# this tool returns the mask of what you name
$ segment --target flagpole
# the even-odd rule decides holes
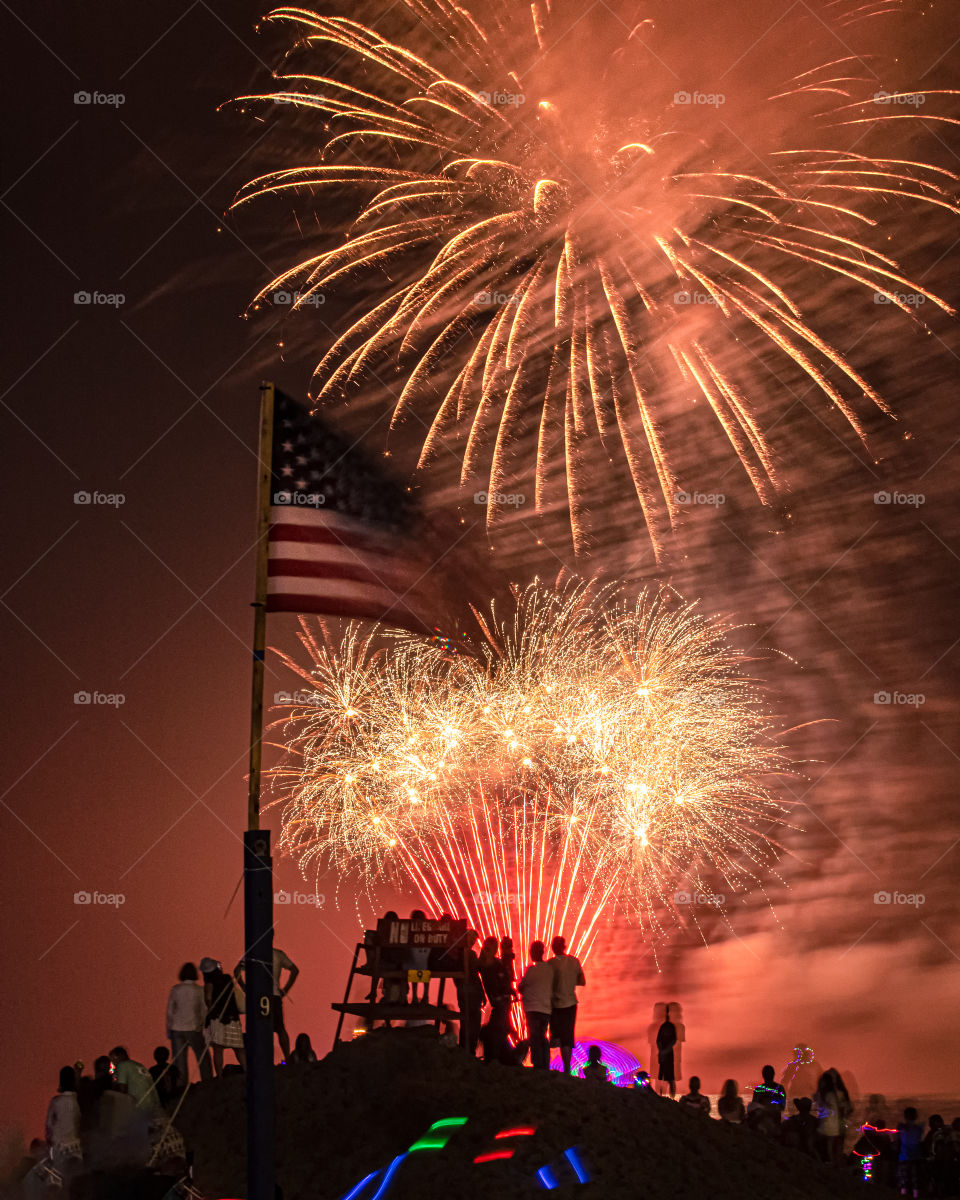
[[[273,889],[270,831],[260,829],[260,805],[267,590],[268,584],[268,538],[271,495],[273,427],[275,392],[273,383],[261,383],[258,455],[257,527],[249,762],[248,818],[244,841],[245,994],[246,1002],[247,1200],[275,1200],[274,1161],[275,1117],[273,1049]]]

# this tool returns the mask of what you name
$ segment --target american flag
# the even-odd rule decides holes
[[[416,515],[408,493],[371,466],[361,451],[295,400],[277,390],[274,405],[267,611],[313,613],[375,620],[418,631],[429,630],[423,578],[429,565],[421,546],[415,550]]]

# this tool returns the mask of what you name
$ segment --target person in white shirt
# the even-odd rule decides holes
[[[76,1089],[76,1075],[73,1067],[64,1067],[60,1069],[58,1093],[51,1099],[47,1111],[45,1132],[52,1162],[62,1172],[65,1167],[78,1166],[82,1159],[82,1148],[80,1132],[80,1111]]]
[[[544,961],[545,948],[543,941],[536,941],[531,944],[529,953],[531,961],[518,986],[529,1031],[531,1059],[534,1068],[549,1069],[549,1042],[547,1034],[551,1014],[554,971],[551,964]]]
[[[572,1053],[575,1042],[575,1026],[577,1010],[576,986],[587,986],[581,965],[577,957],[566,954],[566,941],[561,935],[552,940],[553,957],[549,964],[553,973],[552,1002],[550,1026],[551,1040],[560,1047],[564,1073],[571,1074]]]
[[[193,962],[184,963],[179,973],[179,982],[172,987],[168,997],[166,1012],[166,1025],[167,1037],[171,1044],[173,1064],[179,1073],[179,1079],[184,1087],[189,1083],[188,1050],[192,1050],[197,1062],[202,1080],[208,1081],[213,1075],[209,1051],[205,1044],[203,1034],[205,1011],[203,988],[198,984],[198,970]]]

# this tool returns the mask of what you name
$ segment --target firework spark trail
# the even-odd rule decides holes
[[[309,54],[335,50],[341,79],[306,73],[278,74],[276,92],[239,98],[245,103],[280,100],[318,115],[325,123],[320,161],[269,172],[245,185],[235,203],[329,187],[357,196],[337,245],[284,271],[263,288],[256,301],[298,282],[302,307],[314,294],[371,271],[391,281],[328,349],[317,368],[317,400],[338,403],[382,377],[401,383],[393,423],[415,411],[425,425],[421,467],[443,447],[462,446],[461,483],[486,474],[490,493],[521,472],[526,434],[538,428],[533,466],[537,509],[546,507],[550,467],[559,451],[576,547],[584,545],[580,514],[592,488],[583,461],[593,442],[620,445],[655,548],[673,523],[677,486],[661,426],[669,391],[705,398],[758,496],[768,504],[778,488],[776,456],[763,427],[762,399],[735,370],[713,365],[748,333],[806,374],[861,438],[871,405],[888,411],[879,395],[816,328],[824,275],[876,293],[910,313],[897,288],[907,288],[951,313],[951,306],[915,281],[869,240],[884,238],[889,205],[958,210],[952,172],[895,150],[903,134],[960,122],[941,110],[959,93],[939,87],[923,92],[924,112],[903,87],[877,92],[878,78],[858,51],[824,57],[742,104],[769,113],[781,144],[748,146],[707,114],[668,103],[653,87],[646,45],[660,36],[652,20],[636,21],[629,0],[619,23],[602,13],[599,20],[629,32],[597,68],[570,59],[564,4],[512,6],[488,0],[478,18],[459,5],[404,0],[417,22],[446,47],[435,63],[357,22],[287,5],[267,18],[293,27]],[[822,51],[809,35],[811,21],[832,47],[831,24],[868,36],[873,22],[910,9],[907,0],[792,6],[780,31],[795,56]],[[711,312],[678,309],[676,297],[696,286],[711,300]],[[815,286],[788,283],[792,263],[814,270]],[[596,18],[578,13],[578,36],[590,37]]]
[[[385,881],[407,880],[431,911],[463,915],[483,934],[510,934],[519,946],[562,930],[570,944],[585,953],[613,904],[655,935],[678,919],[674,889],[741,891],[762,885],[780,849],[759,827],[782,823],[782,811],[765,780],[788,769],[757,685],[747,676],[722,624],[702,617],[667,594],[645,595],[631,607],[614,588],[572,581],[553,589],[538,583],[516,593],[508,613],[476,613],[481,635],[473,657],[448,654],[429,640],[391,633],[377,650],[377,636],[349,628],[338,648],[303,630],[310,667],[287,660],[315,690],[284,719],[286,761],[271,774],[283,815],[282,849],[298,857],[305,873],[332,870],[373,887]]]

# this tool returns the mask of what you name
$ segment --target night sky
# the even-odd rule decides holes
[[[7,863],[1,880],[5,941],[3,1129],[37,1134],[61,1064],[92,1059],[122,1041],[143,1062],[163,1039],[166,993],[183,961],[213,955],[231,967],[242,952],[241,833],[245,822],[258,383],[263,377],[300,396],[341,312],[336,302],[296,320],[270,310],[240,319],[255,291],[291,261],[291,246],[323,236],[326,201],[271,206],[223,221],[226,208],[242,182],[317,145],[308,128],[283,111],[263,121],[217,105],[268,84],[286,44],[278,32],[255,33],[259,3],[15,4],[5,7],[8,89],[3,217],[7,265],[2,421],[6,547],[0,598],[6,687],[0,822]],[[957,427],[958,326],[940,313],[926,329],[865,301],[839,311],[836,296],[823,296],[838,345],[879,384],[901,420],[877,422],[869,454],[803,391],[769,378],[783,403],[776,441],[791,488],[782,510],[762,510],[717,439],[693,424],[681,442],[681,477],[693,489],[725,493],[725,505],[690,511],[658,567],[634,504],[597,466],[592,555],[579,567],[636,585],[661,580],[742,624],[739,643],[755,650],[784,726],[810,723],[790,740],[802,774],[783,793],[793,805],[779,879],[722,923],[705,918],[706,946],[688,931],[653,953],[621,922],[600,935],[581,1009],[582,1031],[624,1042],[646,1062],[646,1028],[655,1001],[681,1000],[688,1033],[684,1063],[714,1092],[728,1075],[751,1082],[765,1060],[782,1067],[798,1039],[865,1089],[894,1096],[956,1093],[960,941],[957,895],[960,769],[957,714],[960,431]],[[324,1051],[333,1032],[329,1004],[343,984],[359,926],[352,897],[330,880],[323,909],[294,904],[278,912],[276,942],[302,967],[286,1022]],[[575,567],[562,515],[514,517],[488,541],[476,510],[463,503],[464,551],[494,579]],[[956,305],[956,217],[889,211],[890,233],[915,276]],[[948,87],[960,61],[947,3],[910,22],[889,18],[901,68],[930,87]],[[379,454],[389,397],[373,395],[342,422]],[[453,513],[456,496],[442,473],[423,485],[424,504]],[[960,172],[956,127],[935,130],[936,162]],[[294,650],[295,617],[270,617],[269,643]],[[266,698],[297,681],[269,659]],[[294,863],[279,862],[278,885],[306,892]],[[922,504],[876,504],[882,491],[923,496]],[[78,904],[76,894],[97,892],[123,903]],[[915,902],[878,904],[875,894],[898,892]],[[883,692],[916,700],[882,703]]]

